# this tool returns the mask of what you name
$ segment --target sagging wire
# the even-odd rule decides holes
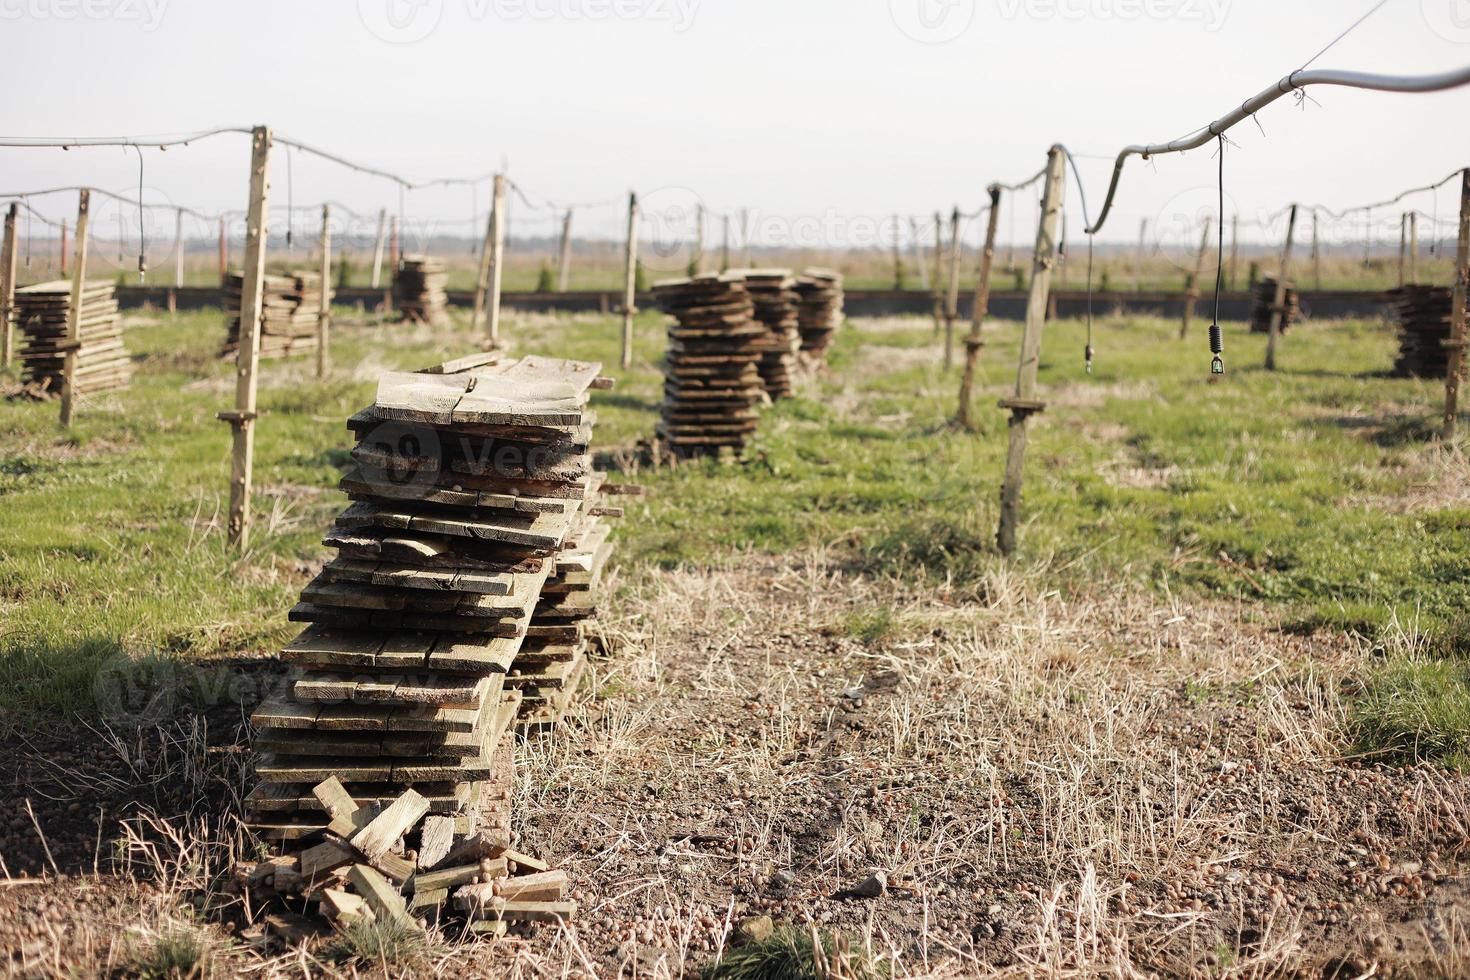
[[[1223,350],[1223,333],[1220,323],[1220,298],[1224,275],[1223,168],[1226,144],[1223,133],[1217,136],[1218,151],[1217,192],[1218,215],[1217,222],[1217,272],[1215,284],[1212,323],[1209,329],[1209,342],[1212,355],[1211,376],[1224,375]]]
[[[294,187],[293,164],[293,152],[290,144],[286,144],[287,197],[288,199],[287,214],[286,246],[288,255],[292,255],[293,249],[294,225]]]
[[[138,271],[141,283],[146,281],[147,264],[146,259],[146,242],[144,212],[141,204],[144,194],[144,161],[141,148],[134,144],[133,148],[138,157],[139,191],[138,199],[140,203],[138,209],[139,232],[140,236],[138,262]]]
[[[1093,339],[1093,330],[1094,326],[1092,277],[1093,271],[1093,252],[1096,230],[1091,220],[1088,209],[1085,188],[1071,152],[1064,144],[1057,144],[1057,148],[1066,156],[1067,167],[1071,172],[1078,191],[1088,246],[1086,332],[1086,339],[1084,355],[1086,373],[1091,374],[1094,356]],[[1064,207],[1062,216],[1063,226],[1063,249],[1065,246],[1065,228],[1066,216]]]
[[[1093,371],[1094,348],[1093,343],[1093,276],[1094,236],[1088,234],[1087,239],[1087,301],[1085,359],[1085,373],[1091,375]]]

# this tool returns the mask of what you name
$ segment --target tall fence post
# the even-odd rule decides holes
[[[703,273],[705,237],[706,233],[706,207],[701,203],[696,207],[696,219],[695,240],[692,249],[688,271],[691,276]]]
[[[999,406],[1010,411],[1008,426],[1010,438],[1002,490],[997,543],[1002,554],[1013,555],[1016,546],[1029,418],[1046,407],[1035,396],[1043,327],[1046,319],[1050,282],[1056,254],[1058,225],[1062,202],[1065,159],[1060,147],[1054,146],[1049,150],[1045,182],[1022,340],[1014,398],[1001,399]]]
[[[1200,280],[1203,273],[1205,258],[1208,252],[1210,235],[1213,226],[1211,216],[1206,216],[1194,268],[1188,282],[1181,320],[1180,340],[1186,339],[1198,299],[1201,293]]]
[[[230,508],[227,531],[229,543],[243,551],[248,547],[251,520],[250,507],[253,473],[253,452],[261,324],[263,315],[262,298],[266,258],[271,130],[262,126],[253,130],[249,198],[246,221],[246,240],[241,300],[235,407],[233,411],[219,413],[218,417],[231,425],[233,434]]]
[[[10,367],[13,360],[14,334],[14,296],[16,287],[17,263],[18,205],[14,201],[8,207],[4,221],[3,240],[0,240],[0,367]]]
[[[960,388],[956,422],[960,427],[969,428],[971,424],[971,405],[973,397],[973,385],[980,351],[983,345],[982,333],[983,323],[988,311],[991,271],[993,262],[998,225],[1001,188],[997,183],[988,189],[990,201],[985,240],[982,248],[974,296],[970,332],[965,341],[965,359]]]
[[[332,246],[330,216],[330,205],[324,204],[322,208],[322,224],[320,240],[321,258],[320,272],[321,286],[317,318],[317,340],[316,375],[318,379],[324,379],[327,375],[330,361],[329,350],[330,315],[332,290],[331,267]]]
[[[66,332],[64,343],[63,380],[60,409],[60,422],[63,427],[70,427],[73,419],[76,397],[76,378],[78,349],[80,344],[82,303],[85,289],[85,274],[88,255],[88,235],[90,191],[84,188],[80,191],[76,229],[76,252],[72,268],[72,280]]]
[[[1456,433],[1459,389],[1466,363],[1467,329],[1467,292],[1470,288],[1470,167],[1462,171],[1462,178],[1455,278],[1452,293],[1450,339],[1444,344],[1448,349],[1443,434],[1445,440],[1453,439]]]
[[[1319,237],[1319,215],[1314,207],[1312,214],[1312,234],[1311,257],[1313,267],[1314,289],[1320,292],[1323,288],[1322,283],[1321,260]]]
[[[63,217],[60,230],[59,271],[59,276],[65,279],[68,275],[69,248],[68,233],[68,221]]]
[[[925,255],[922,245],[922,236],[917,218],[910,217],[909,221],[911,242],[910,247],[913,254],[917,279],[921,287],[928,288],[929,277]]]
[[[230,278],[230,240],[225,234],[225,220],[224,215],[220,215],[219,224],[219,283],[222,288],[226,280]]]
[[[559,253],[557,291],[564,293],[568,290],[571,259],[571,235],[573,211],[569,207],[563,216]]]
[[[721,261],[721,266],[720,270],[722,273],[728,271],[730,267],[731,235],[731,217],[727,214],[723,216],[723,227]]]
[[[183,211],[180,207],[176,212],[175,242],[174,247],[175,269],[174,284],[167,296],[167,307],[169,314],[177,313],[177,293],[183,287],[184,271],[183,242]]]
[[[935,337],[939,337],[943,324],[944,278],[945,272],[943,218],[939,211],[935,211],[933,224],[935,240],[932,256],[932,273],[930,278],[931,306]]]
[[[1265,364],[1266,370],[1276,370],[1276,351],[1286,310],[1287,280],[1298,210],[1298,206],[1294,203],[1290,209],[1287,230],[1270,315]]]
[[[507,194],[505,176],[498,174],[494,177],[492,210],[490,217],[486,252],[488,256],[488,269],[483,261],[482,268],[488,274],[480,289],[479,305],[485,315],[487,348],[492,349],[500,346],[501,297],[503,284]]]
[[[372,272],[370,284],[372,289],[379,289],[381,285],[381,275],[384,257],[385,239],[387,224],[387,208],[381,208],[379,215],[373,257]]]
[[[622,332],[621,365],[624,370],[628,369],[632,364],[633,321],[636,311],[636,282],[638,219],[639,211],[636,193],[629,193],[627,237],[625,253],[625,273],[622,312]]]
[[[945,373],[953,367],[954,326],[958,315],[958,306],[960,282],[960,241],[961,213],[957,204],[952,211],[951,219],[948,278],[944,309],[945,331],[944,361],[943,366]]]
[[[893,268],[893,288],[898,291],[904,287],[904,276],[902,264],[901,241],[901,226],[899,216],[894,214],[893,221],[892,262]]]
[[[1408,215],[1409,223],[1409,282],[1416,285],[1418,281],[1418,267],[1419,249],[1417,225],[1417,211],[1410,211]]]
[[[1148,218],[1142,218],[1140,222],[1134,270],[1134,292],[1142,292],[1142,274],[1146,253],[1146,239],[1148,223]]]
[[[1397,269],[1397,284],[1400,289],[1405,285],[1406,279],[1408,227],[1408,212],[1402,212],[1400,218],[1400,238]]]
[[[749,268],[751,264],[751,248],[750,231],[749,208],[741,208],[741,231],[742,259],[741,264],[743,268]]]

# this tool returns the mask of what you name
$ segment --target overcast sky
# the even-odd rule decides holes
[[[577,212],[577,229],[586,234],[616,235],[626,192],[635,188],[668,223],[683,221],[695,199],[716,211],[751,208],[759,238],[816,234],[840,244],[891,232],[891,218],[980,205],[987,181],[1020,179],[1041,167],[1048,144],[1063,141],[1076,152],[1094,209],[1101,200],[1113,156],[1124,143],[1168,140],[1200,127],[1309,59],[1377,0],[335,0],[0,0],[5,136],[144,135],[266,122],[282,134],[412,177],[485,174],[503,165],[534,202],[615,202]],[[1226,162],[1227,209],[1249,223],[1293,200],[1339,207],[1376,201],[1470,163],[1470,89],[1424,96],[1316,88],[1301,106],[1288,96],[1234,131]],[[1470,65],[1470,0],[1391,0],[1313,66],[1416,74]],[[1099,240],[1132,241],[1142,217],[1182,241],[1195,214],[1213,207],[1216,160],[1208,149],[1129,164],[1116,208]],[[169,152],[144,151],[145,195],[213,211],[245,206],[249,139],[227,135]],[[116,149],[0,149],[0,193],[73,182],[136,191],[139,164],[134,152]],[[339,201],[364,214],[401,206],[395,187],[302,154],[274,156],[272,204]],[[410,227],[467,228],[472,209],[488,206],[488,186],[408,193],[403,205]],[[1002,219],[1001,236],[1032,237],[1035,197],[1026,194]],[[554,217],[517,199],[511,205],[514,235],[551,229]],[[1457,205],[1452,187],[1407,203],[1447,220]],[[57,217],[75,208],[73,197],[34,202]],[[1397,215],[1382,214],[1379,234],[1397,239]],[[1075,187],[1068,208],[1080,226]]]

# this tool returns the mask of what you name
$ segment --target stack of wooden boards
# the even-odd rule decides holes
[[[788,397],[792,394],[801,343],[795,281],[789,270],[773,269],[753,269],[742,272],[753,300],[755,318],[765,326],[767,333],[760,343],[761,354],[758,369],[767,394],[773,400]]]
[[[1277,280],[1273,277],[1264,277],[1254,287],[1254,301],[1251,324],[1251,333],[1269,333],[1270,323],[1277,285]],[[1297,291],[1288,284],[1283,304],[1284,309],[1280,327],[1280,332],[1285,333],[1300,320],[1301,314]]]
[[[263,278],[260,358],[286,357],[313,351],[317,348],[317,326],[324,280],[318,272],[302,270],[282,275],[268,274]],[[224,304],[227,321],[227,335],[221,356],[234,357],[239,350],[243,283],[243,274],[231,273],[225,280]]]
[[[395,926],[409,935],[424,933],[426,920],[439,919],[451,904],[473,935],[502,935],[512,923],[570,920],[576,913],[576,902],[565,900],[570,882],[565,872],[551,870],[543,861],[509,847],[507,836],[493,830],[459,834],[456,817],[434,814],[432,800],[410,788],[387,801],[364,803],[336,776],[330,776],[309,789],[320,808],[311,843],[264,860],[242,864],[235,869],[236,881],[256,910],[278,904],[292,910],[308,907],[339,928],[369,922]],[[290,936],[310,932],[313,924],[291,911],[265,914],[265,924]]]
[[[656,435],[675,454],[686,455],[725,451],[739,452],[757,425],[757,406],[766,398],[759,368],[768,327],[755,319],[755,303],[742,273],[724,273],[654,283],[653,292],[660,309],[675,318],[669,326],[665,370],[665,398]]]
[[[817,363],[825,358],[826,352],[842,319],[844,293],[842,276],[838,272],[822,269],[806,269],[796,281],[801,352],[809,363]]]
[[[602,494],[636,489],[610,486],[592,468],[589,446],[595,419],[587,409],[588,389],[611,386],[597,364],[531,357],[500,363],[494,351],[420,373],[383,375],[373,405],[348,419],[357,442],[341,486],[351,500],[324,541],[338,553],[304,589],[289,618],[309,625],[281,654],[294,667],[283,686],[255,712],[258,787],[248,797],[250,825],[266,839],[297,840],[321,834],[323,804],[311,787],[336,775],[358,807],[389,807],[409,787],[423,802],[452,853],[479,832],[509,838],[515,731],[558,722],[584,670],[602,574],[611,550],[604,518],[621,512],[602,504]],[[403,829],[407,846],[442,857],[424,830]]]
[[[1406,285],[1390,291],[1389,295],[1399,332],[1400,350],[1394,364],[1394,373],[1402,377],[1443,378],[1447,376],[1449,349],[1446,344],[1451,338],[1451,314],[1452,292],[1448,287],[1421,285]]]
[[[423,255],[405,255],[400,262],[393,279],[393,297],[395,306],[405,321],[423,323],[435,327],[446,326],[449,321],[446,290],[448,278],[444,263],[441,259]]]
[[[40,394],[60,394],[63,385],[72,289],[71,281],[53,281],[16,289],[15,294],[16,319],[24,337],[21,349],[22,379],[28,390]],[[124,345],[114,285],[90,280],[83,284],[73,380],[75,393],[80,395],[124,388],[129,384],[131,365]]]

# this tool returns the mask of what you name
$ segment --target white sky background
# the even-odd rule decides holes
[[[873,222],[982,204],[986,182],[1030,176],[1052,142],[1111,158],[1124,143],[1163,141],[1200,127],[1307,60],[1377,0],[310,0],[84,0],[21,0],[0,0],[4,136],[144,135],[257,123],[356,160],[413,176],[484,174],[507,162],[511,176],[536,200],[595,202],[621,199],[631,187],[677,224],[696,198],[717,211],[752,207],[759,240],[775,242],[794,218],[832,244],[871,244]],[[1382,199],[1470,163],[1470,89],[1434,95],[1396,95],[1319,87],[1303,109],[1288,95],[1234,132],[1226,161],[1227,208],[1247,222],[1295,200],[1338,208]],[[1393,0],[1312,66],[1416,74],[1470,64],[1470,0]],[[1216,160],[1206,149],[1130,164],[1102,241],[1133,242],[1143,216],[1179,244],[1200,208],[1213,210]],[[146,197],[214,211],[245,206],[249,138],[227,135],[184,148],[144,151]],[[0,149],[0,193],[75,182],[135,194],[138,162],[131,149]],[[299,206],[331,198],[363,212],[399,208],[396,188],[297,152],[290,195]],[[431,219],[460,219],[438,231],[468,233],[472,193],[461,188],[409,193],[405,210],[411,229]],[[576,218],[580,235],[621,236],[621,200]],[[551,232],[552,219],[512,201],[512,235]],[[1111,161],[1079,160],[1094,210],[1102,201]],[[1036,203],[1030,194],[1018,207],[1015,238],[1030,241]],[[272,204],[287,203],[286,158],[273,156]],[[75,210],[73,195],[34,202],[56,218]],[[633,16],[588,17],[582,5],[615,3]],[[97,237],[116,237],[116,218],[102,208],[94,219]],[[1448,220],[1457,205],[1454,184],[1439,192],[1438,214]],[[1377,234],[1397,244],[1397,214],[1382,214]],[[149,238],[172,238],[172,216],[151,219]],[[398,44],[383,39],[390,11],[405,25]],[[1331,230],[1338,240],[1363,238],[1362,220]],[[1076,192],[1068,180],[1073,242],[1081,239]],[[1430,213],[1436,204],[1425,194],[1408,203]],[[304,239],[315,218],[303,215],[297,228]],[[488,182],[477,195],[481,215],[488,205]]]

